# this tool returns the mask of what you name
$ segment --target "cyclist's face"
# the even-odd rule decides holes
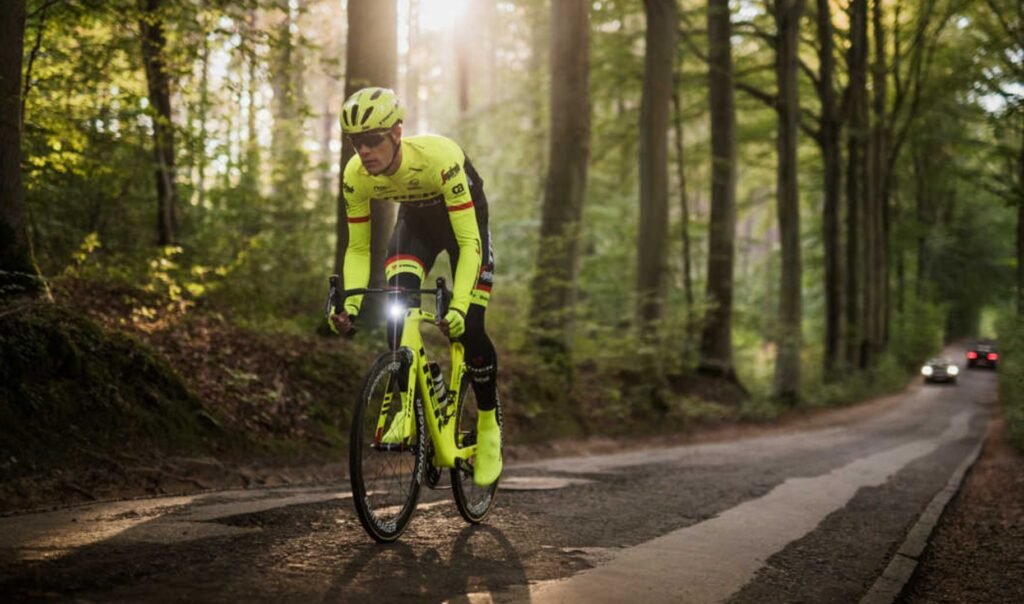
[[[396,132],[392,130],[358,134],[349,136],[349,140],[368,172],[372,174],[379,174],[390,165],[394,156]]]

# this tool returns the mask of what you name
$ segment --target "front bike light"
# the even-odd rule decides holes
[[[388,316],[392,319],[397,320],[403,317],[406,310],[404,306],[400,303],[393,303],[387,308]]]

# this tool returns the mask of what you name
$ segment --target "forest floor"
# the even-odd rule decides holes
[[[991,426],[982,452],[955,498],[951,501],[934,531],[913,577],[898,601],[902,603],[984,603],[1024,602],[1024,455],[1010,444],[1004,419],[998,415]]]

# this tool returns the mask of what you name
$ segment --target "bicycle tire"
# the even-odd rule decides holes
[[[454,500],[461,516],[470,524],[479,524],[487,516],[494,503],[500,479],[486,487],[479,487],[473,480],[472,457],[466,465],[457,464],[450,472]],[[467,404],[468,395],[473,392],[468,375],[464,374],[461,381],[456,417],[455,438],[460,447],[475,443],[477,410],[475,400],[473,404]],[[500,429],[503,425],[500,398],[496,403],[496,413]],[[504,436],[502,442],[504,446]]]
[[[405,355],[388,352],[378,357],[368,374],[352,419],[349,462],[353,500],[359,520],[369,535],[378,542],[391,542],[397,539],[407,527],[415,510],[423,477],[427,437],[422,403],[417,399],[414,405],[414,434],[405,442],[382,449],[376,440],[377,424],[385,394],[391,390],[392,399],[385,431],[401,406],[399,376],[402,372]]]

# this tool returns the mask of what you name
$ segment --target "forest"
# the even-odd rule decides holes
[[[327,331],[323,305],[329,274],[341,273],[348,236],[340,172],[354,152],[340,132],[339,111],[346,97],[366,85],[393,88],[405,106],[404,132],[450,136],[471,157],[486,186],[496,267],[488,327],[500,353],[502,395],[513,422],[532,437],[619,430],[632,421],[675,428],[701,420],[770,419],[795,408],[842,404],[901,387],[946,341],[997,336],[1006,355],[1024,343],[1024,5],[1017,0],[244,0],[5,0],[0,15],[0,284],[5,418],[23,424],[41,420],[62,389],[140,391],[192,401],[209,424],[336,443],[345,420],[343,393],[354,390],[383,340],[373,327],[346,341]],[[396,208],[374,204],[373,282],[383,284],[383,256]],[[1024,443],[1024,392],[1011,359],[1001,373]],[[164,369],[170,376],[130,386],[115,381]],[[112,366],[114,351],[151,360]],[[110,372],[92,367],[102,355]]]

